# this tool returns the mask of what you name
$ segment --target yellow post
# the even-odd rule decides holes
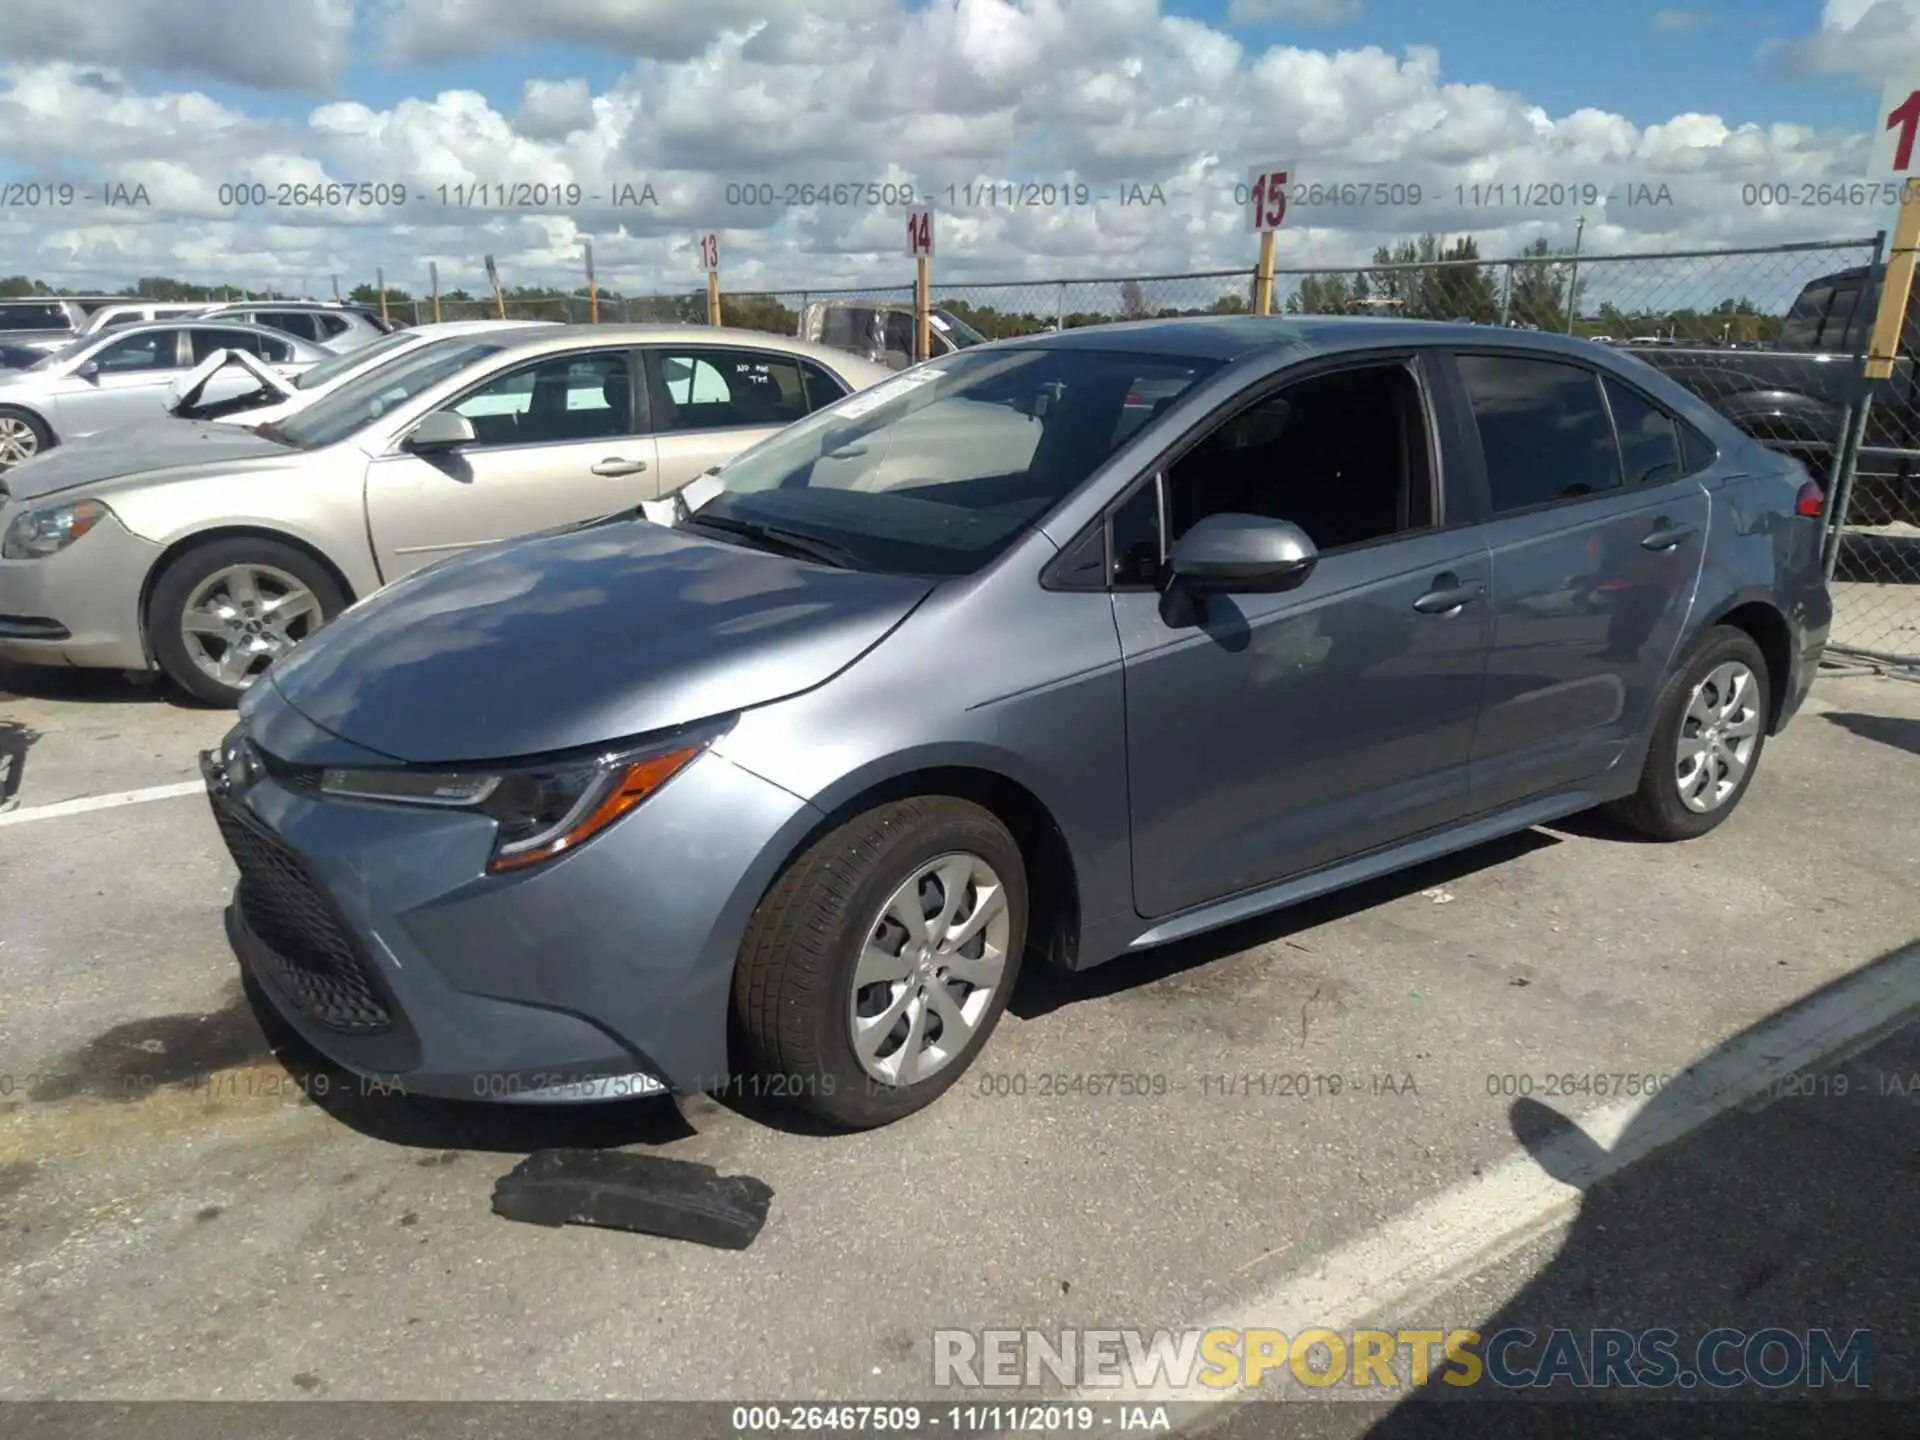
[[[389,324],[387,295],[384,283],[384,276],[383,271],[376,271],[378,288],[380,316],[383,324]],[[1911,272],[1911,264],[1909,264],[1909,275]]]
[[[1272,314],[1275,264],[1275,244],[1277,232],[1273,230],[1265,230],[1260,233],[1260,244],[1255,279],[1254,314],[1266,316]]]
[[[1868,379],[1886,379],[1891,375],[1900,344],[1915,274],[1917,253],[1920,249],[1920,181],[1909,180],[1904,187],[1880,294],[1865,373]]]
[[[931,353],[930,298],[930,259],[925,253],[916,257],[915,304],[915,362],[929,360]]]
[[[585,268],[589,294],[589,308],[590,312],[589,323],[598,324],[597,282],[594,269],[592,247],[590,243],[586,243],[584,249]]]
[[[708,322],[711,326],[718,327],[722,325],[722,316],[719,279],[717,269],[713,269],[708,271],[707,290]]]
[[[438,275],[437,270],[437,262],[430,262],[430,279],[433,319],[435,324],[442,323],[442,308]]]

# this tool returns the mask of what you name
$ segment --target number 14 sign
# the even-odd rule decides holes
[[[916,210],[906,216],[906,253],[908,257],[932,257],[934,248],[932,211]]]

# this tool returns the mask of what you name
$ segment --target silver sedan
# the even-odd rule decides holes
[[[703,326],[541,326],[435,340],[414,346],[285,417],[261,426],[182,420],[135,426],[45,454],[0,476],[0,661],[163,671],[190,695],[231,705],[272,661],[358,599],[449,554],[500,539],[619,512],[664,496],[813,410],[889,376],[888,370],[834,350],[774,335]]]
[[[254,355],[283,375],[292,375],[334,357],[331,351],[276,331],[249,324],[175,321],[126,326],[81,339],[24,368],[0,370],[0,474],[58,445],[101,431],[144,419],[165,416],[173,384],[219,350],[238,350]],[[205,398],[211,400],[244,393],[256,383],[237,370],[212,381]]]

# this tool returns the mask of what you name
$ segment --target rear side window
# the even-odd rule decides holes
[[[330,339],[346,332],[349,328],[349,322],[340,315],[318,315],[311,317],[318,328],[322,340]]]
[[[807,415],[807,398],[795,358],[766,351],[707,349],[698,351],[660,352],[658,361],[664,404],[656,427],[664,431],[716,429],[737,426],[773,427],[787,425]]]
[[[64,306],[56,303],[0,304],[0,330],[33,331],[67,331],[74,328],[70,315]]]
[[[318,339],[314,321],[316,317],[306,312],[264,311],[257,314],[256,323],[310,340]]]
[[[846,386],[824,368],[812,362],[803,360],[798,363],[804,382],[806,407],[808,411],[819,409],[840,399],[851,393]]]
[[[1862,285],[1856,278],[1842,281],[1815,282],[1802,291],[1784,321],[1779,341],[1779,349],[1793,351],[1839,351],[1848,348],[1848,328],[1861,297]]]
[[[1684,421],[1676,422],[1680,437],[1685,475],[1691,475],[1711,467],[1718,459],[1717,447],[1699,431]]]
[[[1468,395],[1484,457],[1493,514],[1505,514],[1551,503],[1575,500],[1620,488],[1622,480],[1621,462],[1598,374],[1578,366],[1513,356],[1459,355],[1459,371]]]
[[[1617,432],[1626,486],[1631,487],[1660,484],[1678,478],[1683,473],[1680,444],[1674,419],[1633,390],[1608,377],[1604,384]]]

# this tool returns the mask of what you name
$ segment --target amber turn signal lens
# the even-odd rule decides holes
[[[598,800],[568,830],[533,849],[495,856],[487,868],[494,873],[520,869],[552,859],[584,842],[638,806],[699,754],[705,746],[693,746],[636,760],[617,770],[601,786]]]

